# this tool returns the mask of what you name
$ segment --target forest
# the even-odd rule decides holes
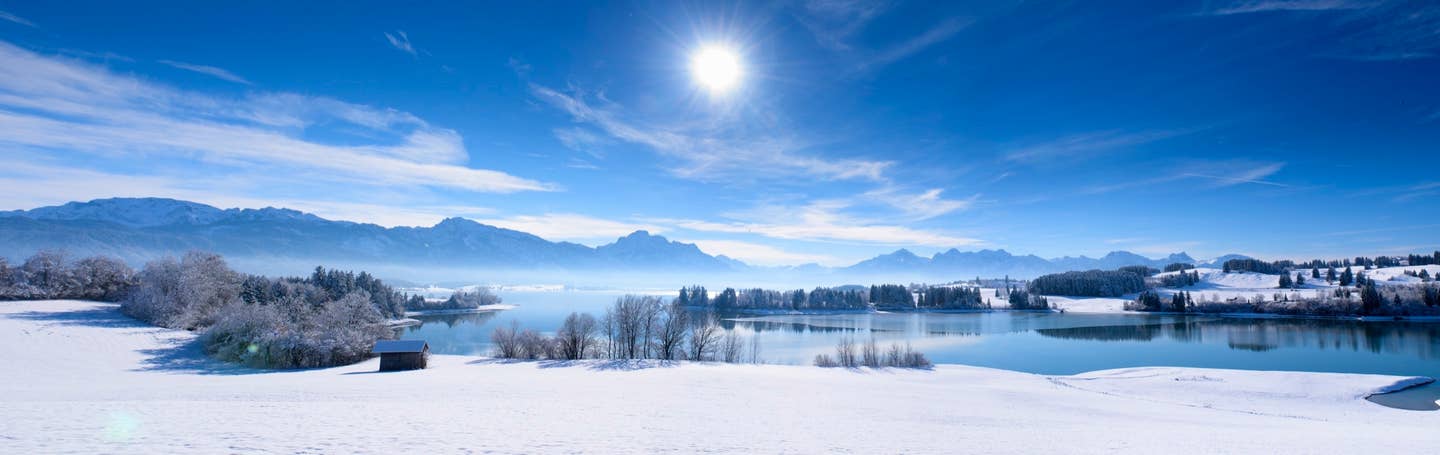
[[[1133,269],[1129,270],[1122,269],[1113,271],[1096,270],[1067,272],[1040,276],[1028,283],[1026,290],[1032,293],[1046,295],[1101,297],[1116,297],[1146,290],[1146,276]]]
[[[310,276],[274,278],[235,272],[220,255],[195,251],[178,258],[165,257],[148,262],[138,273],[119,260],[95,256],[72,261],[64,252],[42,251],[15,267],[0,258],[0,300],[77,299],[120,303],[120,312],[153,325],[196,332],[206,353],[221,360],[261,368],[305,368],[350,364],[369,357],[374,340],[394,337],[386,321],[404,316],[407,309],[468,308],[500,301],[486,290],[456,294],[444,301],[427,302],[418,295],[407,296],[365,272],[328,270],[318,266]]]
[[[704,286],[692,286],[681,288],[676,301],[680,306],[725,311],[794,311],[802,312],[837,311],[871,311],[979,310],[992,308],[983,298],[980,288],[963,286],[942,286],[883,284],[867,287],[850,287],[836,288],[818,287],[808,292],[802,289],[783,291],[760,289],[740,289],[726,288],[712,296]]]

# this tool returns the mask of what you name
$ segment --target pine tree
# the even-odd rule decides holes
[[[1294,281],[1294,288],[1298,288],[1304,285],[1305,281],[1305,278],[1303,274],[1297,274]]]
[[[1383,304],[1383,298],[1373,284],[1363,286],[1361,290],[1362,309],[1362,313],[1367,315],[1376,313],[1380,309]]]
[[[1320,279],[1321,277],[1319,270],[1316,267],[1312,267],[1311,277],[1314,279]]]
[[[1288,272],[1281,275],[1279,279],[1279,288],[1285,289],[1293,287],[1293,280]]]
[[[1350,267],[1347,266],[1344,271],[1340,274],[1339,279],[1339,286],[1349,286],[1354,283],[1354,275]]]

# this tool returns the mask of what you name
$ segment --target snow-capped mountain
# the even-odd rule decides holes
[[[75,255],[109,254],[137,263],[158,256],[180,254],[189,250],[207,250],[238,258],[277,258],[322,263],[366,262],[419,267],[484,267],[517,270],[650,270],[685,273],[752,273],[787,277],[870,282],[885,280],[952,281],[980,276],[1025,278],[1068,270],[1111,269],[1134,264],[1159,268],[1174,262],[1195,263],[1185,252],[1155,259],[1123,251],[1112,252],[1100,258],[1065,257],[1048,260],[1034,255],[1015,255],[1003,250],[960,251],[953,248],[924,258],[904,248],[838,269],[811,264],[783,267],[754,267],[729,257],[710,255],[693,244],[678,242],[641,230],[594,248],[570,242],[555,242],[527,233],[488,225],[462,218],[449,218],[429,227],[383,227],[371,224],[329,220],[311,214],[283,208],[221,209],[193,202],[156,198],[115,198],[0,213],[0,256],[21,259],[41,249],[63,249]]]
[[[552,242],[528,233],[496,227],[461,218],[449,218],[429,227],[405,227],[387,228],[371,224],[329,220],[294,210],[273,208],[224,210],[192,202],[154,198],[138,199],[116,198],[19,211],[0,212],[0,256],[21,258],[41,249],[63,249],[77,255],[106,254],[137,262],[153,257],[198,249],[239,257],[270,257],[315,260],[372,261],[421,266],[480,266],[576,269],[604,267],[704,270],[728,270],[732,264],[702,253],[695,245],[673,241],[641,231],[597,248],[566,242]]]

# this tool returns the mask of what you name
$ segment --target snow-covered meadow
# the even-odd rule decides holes
[[[1160,288],[1156,290],[1165,298],[1178,291],[1189,292],[1196,301],[1225,301],[1231,299],[1250,299],[1258,295],[1268,299],[1277,293],[1287,295],[1293,300],[1327,295],[1339,286],[1335,284],[1327,284],[1323,279],[1312,279],[1309,267],[1295,272],[1303,274],[1306,282],[1295,289],[1278,289],[1280,275],[1249,272],[1236,272],[1226,273],[1216,268],[1199,268],[1185,271],[1200,273],[1200,283],[1184,288]],[[1095,297],[1045,296],[1058,309],[1074,312],[1099,313],[1124,312],[1124,304],[1135,299],[1137,293],[1119,297]],[[1418,273],[1423,270],[1432,276],[1440,272],[1440,265],[1376,268],[1368,271],[1356,266],[1354,271],[1361,272],[1375,281],[1378,287],[1420,283],[1420,279],[1404,274],[1408,272]],[[1176,274],[1180,272],[1167,272],[1156,275],[1157,278]],[[1326,270],[1321,269],[1322,276]]]
[[[279,453],[659,452],[1035,453],[1039,452],[1428,453],[1439,443],[1440,412],[1400,411],[1365,402],[1364,395],[1419,380],[1392,376],[1165,368],[1135,368],[1057,377],[944,364],[931,371],[824,369],[804,366],[632,363],[607,361],[512,363],[462,356],[433,356],[430,370],[376,374],[377,360],[336,368],[278,372],[251,370],[223,365],[199,355],[190,333],[146,326],[119,314],[114,305],[71,301],[0,302],[0,349],[10,366],[0,380],[0,453],[167,453],[180,452]]]

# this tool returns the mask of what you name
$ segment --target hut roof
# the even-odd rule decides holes
[[[418,353],[423,352],[428,349],[428,344],[423,340],[381,340],[376,342],[372,352],[373,354],[396,353]]]

